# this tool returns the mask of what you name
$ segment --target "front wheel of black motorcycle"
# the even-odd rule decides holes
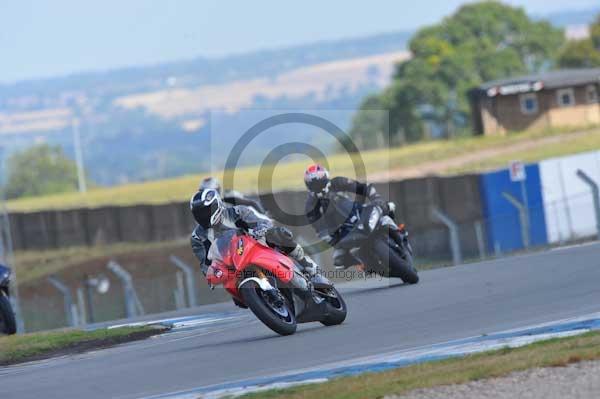
[[[0,334],[4,334],[11,335],[16,333],[16,323],[15,316],[8,298],[4,293],[0,291]]]
[[[375,245],[375,250],[384,267],[389,269],[389,277],[398,277],[408,284],[415,284],[419,282],[419,277],[416,269],[414,266],[412,257],[409,252],[401,256],[384,241],[378,241]]]
[[[295,333],[297,326],[295,315],[284,296],[279,291],[271,292],[267,292],[262,290],[256,281],[250,280],[240,286],[240,291],[245,303],[255,315],[261,321],[272,330],[281,335],[290,335]]]
[[[334,286],[325,290],[319,290],[319,294],[324,298],[327,303],[328,307],[328,313],[324,320],[320,321],[323,325],[328,326],[338,325],[344,322],[346,318],[347,314],[347,308],[344,300],[340,294]]]

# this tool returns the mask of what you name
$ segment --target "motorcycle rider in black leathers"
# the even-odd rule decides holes
[[[346,249],[335,248],[336,244],[346,233],[342,227],[350,214],[351,208],[356,200],[348,197],[347,194],[353,194],[380,207],[385,214],[393,213],[394,203],[386,203],[371,184],[362,183],[345,177],[335,177],[330,179],[328,171],[322,166],[318,164],[313,164],[306,169],[304,180],[309,192],[305,208],[307,217],[320,239],[335,247],[333,255],[334,266],[347,268],[362,263]]]
[[[250,207],[242,205],[226,206],[216,189],[204,189],[197,192],[190,201],[190,209],[198,225],[194,230],[191,237],[191,244],[193,252],[200,262],[202,271],[205,276],[212,261],[210,249],[214,241],[224,229],[241,229],[247,232],[256,239],[272,247],[277,248],[290,257],[296,260],[308,275],[314,275],[317,271],[317,266],[312,259],[304,254],[303,248],[294,241],[292,233],[284,227],[275,227],[270,219]]]

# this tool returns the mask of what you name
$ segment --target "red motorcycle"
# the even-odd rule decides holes
[[[296,331],[297,323],[320,322],[327,326],[340,324],[346,319],[347,309],[344,300],[330,281],[321,275],[316,275],[310,278],[304,275],[294,260],[275,249],[263,244],[244,232],[229,229],[217,237],[210,249],[209,257],[213,261],[207,272],[207,279],[210,286],[223,285],[239,306],[250,309],[266,326],[281,335],[291,335]]]

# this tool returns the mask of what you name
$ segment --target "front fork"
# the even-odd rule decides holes
[[[403,224],[402,224],[396,228],[388,227],[388,235],[397,246],[404,251],[408,252],[412,257],[413,253],[412,247],[408,239],[408,233],[405,228]]]

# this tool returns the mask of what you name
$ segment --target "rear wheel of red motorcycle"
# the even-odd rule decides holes
[[[255,281],[249,280],[240,287],[240,291],[244,301],[255,315],[268,327],[272,330],[281,335],[290,335],[295,333],[297,327],[295,315],[284,296],[279,293],[278,301],[272,298],[270,293],[263,291]]]
[[[345,302],[342,297],[337,290],[333,286],[326,291],[320,292],[325,299],[328,305],[328,314],[325,319],[321,322],[323,325],[328,326],[338,325],[344,322],[346,318],[347,314],[347,308]]]

